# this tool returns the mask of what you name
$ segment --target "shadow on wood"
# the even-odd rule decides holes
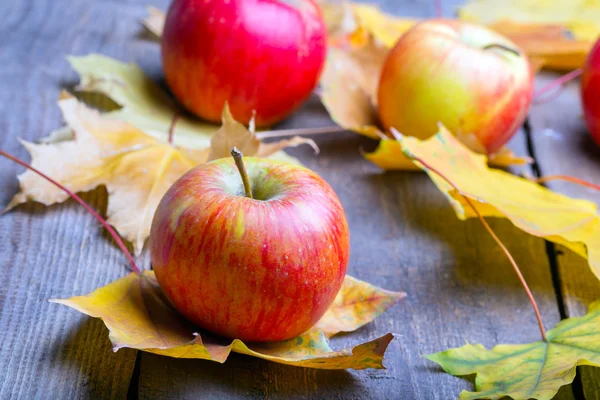
[[[123,372],[132,373],[137,351],[130,349],[122,349],[115,353],[108,338],[108,331],[101,320],[89,317],[85,317],[63,337],[47,345],[51,347],[52,358],[56,376],[73,375],[79,375],[80,385],[87,387],[90,398],[124,398],[127,388],[119,385],[117,381],[110,384],[109,380],[115,376],[114,371],[121,368]],[[105,393],[107,389],[118,390],[118,392]],[[65,306],[53,303],[52,307],[63,307]],[[122,380],[122,375],[118,380]]]
[[[275,397],[290,398],[307,395],[306,383],[310,382],[314,386],[310,392],[322,398],[328,398],[327,388],[331,389],[330,394],[344,393],[345,398],[365,398],[368,394],[351,372],[319,370],[281,365],[238,354],[232,354],[224,365],[204,360],[170,359],[167,363],[162,356],[146,353],[142,354],[141,374],[147,373],[144,369],[152,370],[153,381],[151,387],[139,386],[140,398],[152,398],[157,396],[172,399],[199,396],[206,399],[218,399],[238,397],[255,398],[271,398]],[[162,393],[155,393],[158,389]]]

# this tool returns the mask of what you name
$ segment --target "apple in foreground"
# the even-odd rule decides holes
[[[188,319],[202,328],[222,336],[250,341],[277,341],[292,338],[307,330],[320,319],[332,303],[344,280],[349,256],[349,236],[345,213],[333,189],[317,174],[301,166],[258,158],[244,158],[253,199],[245,196],[243,181],[232,159],[224,158],[195,167],[179,179],[167,192],[161,201],[153,219],[150,237],[151,260],[159,284],[176,309]]]
[[[495,153],[515,134],[526,117],[532,99],[533,83],[533,72],[525,53],[508,39],[484,27],[452,20],[430,20],[418,24],[402,36],[390,52],[383,67],[378,91],[378,103],[380,120],[385,129],[395,128],[404,135],[426,138],[436,133],[438,121],[454,133],[475,134],[488,153]]]
[[[583,73],[581,81],[581,96],[585,120],[590,134],[597,144],[600,146],[600,40],[599,38],[588,55],[583,69]]]
[[[209,121],[220,122],[224,103],[227,101],[236,120],[247,124],[256,110],[255,122],[259,126],[267,126],[280,121],[292,112],[310,95],[317,83],[325,61],[326,51],[326,29],[320,8],[311,0],[174,0],[168,10],[161,45],[163,66],[168,86],[180,103],[192,112]]]

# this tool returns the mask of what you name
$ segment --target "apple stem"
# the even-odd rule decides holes
[[[267,138],[274,138],[291,136],[302,135],[324,134],[331,133],[342,132],[347,131],[347,129],[339,126],[327,126],[329,127],[306,128],[293,129],[275,130],[265,131],[256,133],[256,137],[260,140]]]
[[[583,72],[583,68],[578,68],[550,82],[537,91],[533,93],[533,98],[539,102],[539,97],[547,93],[553,89],[557,87],[561,86],[570,81],[580,76]]]
[[[507,51],[517,56],[521,56],[521,53],[516,49],[500,44],[496,43],[492,43],[483,47],[483,50],[493,49],[495,48]]]
[[[168,143],[171,145],[173,145],[174,134],[175,128],[176,123],[180,115],[179,112],[176,111],[173,116],[168,132]]]
[[[542,183],[553,180],[562,180],[577,184],[600,191],[600,185],[594,184],[590,182],[578,178],[565,175],[551,175],[549,176],[541,177],[533,180],[537,183]]]
[[[140,270],[137,266],[131,254],[120,237],[112,227],[94,210],[83,200],[77,195],[64,186],[27,163],[9,154],[2,150],[0,150],[0,155],[1,155],[26,168],[34,172],[66,193],[86,209],[100,224],[106,228],[121,250],[129,262],[131,268],[135,273],[140,273]]]
[[[237,168],[240,174],[243,184],[245,192],[245,195],[251,199],[253,199],[253,197],[249,179],[245,165],[243,161],[243,153],[234,146],[230,151],[230,153],[234,160]]]
[[[465,200],[470,207],[475,213],[485,228],[502,250],[513,267],[526,293],[533,308],[537,321],[541,335],[543,341],[547,341],[546,334],[544,326],[539,309],[531,291],[518,265],[507,248],[498,237],[478,210],[467,196],[461,194],[459,188],[451,181],[441,173],[426,162],[419,158],[412,156],[411,157],[415,160],[429,170],[435,173],[453,187]]]

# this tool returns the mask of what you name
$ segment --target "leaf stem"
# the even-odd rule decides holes
[[[253,197],[248,175],[243,160],[243,153],[234,146],[230,151],[231,155],[233,158],[242,180],[245,192],[245,195],[251,199],[253,199]]]
[[[261,140],[267,138],[274,138],[291,136],[302,135],[308,135],[323,134],[341,132],[347,131],[347,129],[339,126],[327,126],[329,127],[307,128],[291,129],[277,130],[265,131],[256,133],[257,139]]]
[[[600,185],[595,184],[578,178],[565,175],[552,175],[533,179],[537,183],[542,183],[553,180],[562,180],[577,184],[600,191]]]
[[[168,135],[168,143],[171,145],[173,145],[174,134],[175,128],[176,123],[179,118],[180,115],[179,112],[175,111],[169,128]]]
[[[439,176],[449,184],[460,194],[461,194],[467,203],[476,214],[483,225],[504,253],[513,267],[526,293],[533,308],[539,327],[541,335],[543,341],[547,341],[546,334],[544,326],[539,309],[531,291],[523,276],[519,267],[509,251],[495,233],[481,214],[477,209],[469,198],[461,193],[458,187],[446,177],[436,169],[423,160],[413,156],[410,156],[425,167]]]
[[[539,102],[539,97],[547,93],[551,90],[557,87],[561,86],[570,81],[580,76],[583,72],[583,68],[578,68],[550,82],[544,86],[540,89],[534,92],[533,98]]]
[[[135,273],[140,273],[140,270],[137,266],[131,254],[120,237],[112,227],[94,210],[83,200],[77,195],[56,181],[27,163],[9,154],[2,150],[0,150],[0,155],[1,155],[26,168],[34,172],[66,193],[81,205],[103,226],[107,229],[129,262],[131,268]]]

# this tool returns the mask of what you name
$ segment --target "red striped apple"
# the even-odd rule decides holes
[[[233,160],[224,158],[194,168],[177,181],[168,191],[160,203],[153,219],[149,243],[152,263],[158,282],[176,309],[192,322],[205,329],[226,337],[252,341],[277,341],[292,338],[307,330],[320,319],[332,303],[344,280],[349,256],[349,233],[343,208],[331,187],[315,173],[301,166],[264,159],[246,158],[247,176],[254,198],[245,197],[243,184]]]
[[[589,53],[583,69],[583,73],[581,81],[581,94],[582,102],[586,124],[593,139],[600,145],[600,38]]]
[[[389,54],[382,71],[378,92],[379,114],[381,122],[387,131],[392,126],[405,135],[426,138],[436,133],[439,121],[454,133],[475,134],[488,153],[496,152],[515,134],[526,117],[532,96],[533,84],[533,73],[526,55],[510,40],[484,27],[451,20],[430,20],[418,24],[402,36]]]
[[[297,108],[311,93],[318,81],[326,57],[326,29],[320,10],[313,0],[174,0],[168,11],[161,45],[163,66],[168,86],[180,103],[195,114],[209,121],[219,122],[224,104],[227,100],[235,120],[248,123],[256,109],[256,125],[261,126],[273,124],[283,119]]]

